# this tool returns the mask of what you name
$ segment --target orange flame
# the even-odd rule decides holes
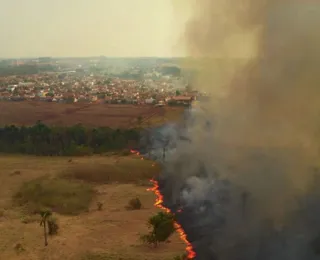
[[[139,155],[140,157],[140,153],[137,151],[131,149],[130,152],[133,154]]]
[[[174,226],[176,230],[179,234],[181,239],[186,243],[187,247],[186,246],[187,255],[187,259],[193,259],[196,255],[196,254],[193,250],[193,248],[191,244],[187,239],[187,236],[180,224],[176,222],[174,222]],[[167,208],[163,206],[163,197],[160,191],[159,192],[159,187],[158,182],[154,180],[150,180],[153,185],[153,187],[147,190],[153,191],[157,197],[154,205],[159,208],[167,212],[168,213],[170,213],[170,210]],[[181,209],[178,211],[181,212]]]
[[[174,226],[176,230],[179,234],[181,239],[186,243],[187,259],[193,259],[196,255],[190,242],[187,240],[187,236],[180,224],[176,222],[174,222]],[[163,206],[163,197],[160,191],[159,192],[159,187],[158,182],[154,180],[150,180],[150,181],[153,185],[153,187],[148,189],[148,191],[153,191],[157,197],[154,205],[168,213],[171,213],[170,209],[167,208]],[[134,150],[130,150],[131,153],[140,156],[139,152]],[[145,159],[141,155],[141,160]],[[178,212],[181,212],[181,209],[179,209]],[[155,164],[151,165],[154,166]]]
[[[144,160],[143,156],[140,156],[140,155],[140,152],[138,151],[132,150],[131,148],[130,152],[135,155],[137,155],[141,157],[140,158],[140,160]]]

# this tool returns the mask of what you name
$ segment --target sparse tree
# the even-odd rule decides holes
[[[53,214],[52,213],[50,210],[42,210],[44,211],[40,211],[41,220],[40,225],[41,226],[43,226],[44,230],[44,243],[46,247],[48,245],[47,236],[47,225],[49,217]]]

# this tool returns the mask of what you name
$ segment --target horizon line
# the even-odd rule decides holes
[[[49,58],[55,59],[82,58],[99,58],[104,57],[102,58],[121,59],[128,59],[147,58],[154,58],[165,59],[184,58],[188,58],[188,56],[113,56],[99,55],[97,56],[30,56],[10,57],[1,57],[0,55],[0,60],[10,60],[29,59]]]

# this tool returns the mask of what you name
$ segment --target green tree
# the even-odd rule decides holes
[[[113,129],[106,127],[86,128],[80,124],[70,127],[48,126],[39,121],[33,126],[26,127],[26,126],[19,127],[14,125],[0,127],[0,152],[5,153],[19,153],[41,155],[59,156],[64,155],[75,155],[107,152],[114,150],[122,150],[128,148],[129,143],[134,144],[139,144],[141,129]]]
[[[175,230],[174,223],[174,217],[172,214],[163,212],[159,212],[159,213],[149,218],[148,223],[149,228],[151,228],[151,230],[148,234],[144,235],[143,234],[140,238],[144,243],[151,244],[155,247],[157,247],[159,243],[167,241],[169,237],[173,234]]]

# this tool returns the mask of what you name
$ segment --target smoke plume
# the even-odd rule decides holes
[[[320,5],[313,1],[289,0],[199,0],[174,2],[177,12],[183,11],[187,2],[192,14],[186,25],[182,41],[190,59],[183,66],[191,67],[199,71],[194,87],[209,94],[210,101],[200,103],[202,110],[197,112],[188,123],[187,142],[182,140],[178,142],[175,154],[168,159],[163,173],[158,180],[164,199],[164,205],[176,213],[179,220],[196,252],[198,260],[307,260],[320,259],[320,195],[316,187],[318,180],[320,108],[320,75],[318,71],[320,63]]]

